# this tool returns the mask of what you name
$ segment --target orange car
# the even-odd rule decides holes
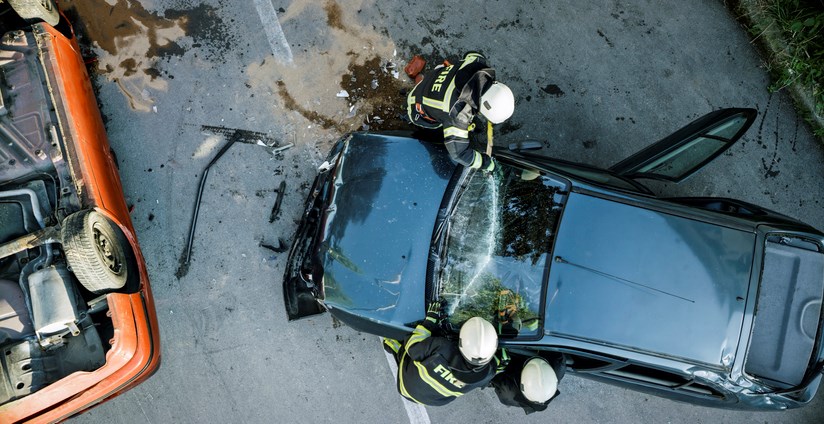
[[[0,3],[0,26],[5,34],[0,41],[0,352],[0,423],[60,421],[109,399],[144,381],[158,369],[160,362],[159,332],[149,281],[90,80],[71,27],[50,0],[11,0]]]

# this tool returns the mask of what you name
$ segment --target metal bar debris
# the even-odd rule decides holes
[[[207,176],[210,169],[229,149],[229,148],[243,136],[237,132],[232,135],[232,136],[221,148],[205,168],[201,176],[199,186],[192,216],[186,250],[185,264],[189,264],[191,256],[194,235],[195,233],[200,206]]]
[[[282,181],[279,186],[276,190],[277,194],[276,200],[269,217],[269,223],[273,223],[277,217],[280,211],[282,201],[285,194],[286,185],[285,181]]]
[[[280,147],[274,148],[272,151],[273,154],[279,153],[288,149],[294,146],[294,144],[293,143],[289,143],[285,145]]]
[[[259,246],[267,249],[272,251],[276,253],[282,253],[288,250],[289,246],[287,242],[282,238],[278,238],[278,247],[268,244],[267,244],[262,241],[259,244]]]
[[[192,254],[193,243],[204,189],[210,168],[236,143],[241,143],[266,146],[272,148],[276,148],[280,145],[276,139],[263,132],[252,131],[221,126],[201,125],[201,131],[209,132],[226,137],[228,141],[222,146],[202,172],[192,215],[187,242],[179,263],[179,267],[175,275],[179,280],[187,274]],[[281,187],[276,205],[272,212],[272,219],[276,218],[285,188],[285,183],[281,183]],[[281,151],[293,145],[289,144],[280,149]]]
[[[246,143],[247,144],[257,144],[262,143],[269,147],[277,147],[279,144],[277,140],[266,133],[262,132],[218,126],[201,125],[201,130],[205,132],[210,132],[215,134],[222,135],[228,138],[236,138],[236,142]]]

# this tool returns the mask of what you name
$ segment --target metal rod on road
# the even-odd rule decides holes
[[[209,170],[228,150],[232,145],[242,137],[241,133],[239,131],[235,131],[232,136],[218,152],[205,168],[201,176],[200,182],[192,217],[190,227],[186,250],[186,255],[185,264],[189,264],[190,261],[194,235],[195,231],[203,192],[206,180]]]

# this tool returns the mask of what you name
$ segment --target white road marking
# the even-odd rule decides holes
[[[399,396],[403,403],[409,419],[410,424],[430,424],[430,420],[427,412],[424,406],[420,404],[412,402],[402,396]],[[397,376],[398,372],[397,365],[393,356],[384,350],[391,372],[397,384]],[[381,344],[381,349],[383,346],[383,339],[379,337]]]
[[[271,48],[275,58],[284,63],[292,63],[293,59],[292,52],[281,26],[278,20],[276,12],[270,0],[254,0],[255,5]]]

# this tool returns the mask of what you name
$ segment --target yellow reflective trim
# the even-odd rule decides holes
[[[478,54],[474,53],[470,53],[465,57],[463,62],[459,69],[462,69],[469,64],[474,62],[480,57],[482,57]]]
[[[470,166],[470,168],[478,169],[482,165],[483,159],[480,153],[476,151],[474,151],[474,157],[473,161]]]
[[[414,365],[418,368],[419,374],[422,380],[439,393],[444,396],[449,396],[458,397],[464,394],[459,392],[454,392],[450,390],[444,386],[434,378],[430,376],[426,367],[418,362],[414,362]]]
[[[403,357],[402,357],[398,366],[398,371],[399,369],[398,376],[399,388],[401,395],[417,403],[421,404],[421,402],[417,400],[409,394],[405,387],[403,380],[403,373],[404,359],[408,356],[404,353]]]
[[[462,138],[468,138],[469,133],[467,130],[458,128],[456,127],[445,127],[444,130],[444,137],[446,138],[447,137],[454,136]]]
[[[414,104],[417,103],[415,102],[414,89],[408,93],[407,98],[407,115],[410,121],[414,123],[415,121],[413,114],[414,109]]]
[[[444,96],[444,101],[442,105],[441,110],[448,113],[450,109],[449,101],[451,100],[452,94],[455,88],[455,78],[453,77],[448,86]]]
[[[431,336],[431,332],[427,329],[421,325],[418,325],[413,332],[413,334],[406,343],[405,348],[408,352],[409,347],[425,339],[430,336]]]
[[[422,104],[441,110],[443,109],[443,101],[440,101],[432,99],[426,97],[422,97]]]
[[[392,349],[394,353],[398,353],[399,350],[401,346],[399,341],[393,339],[385,338],[384,337],[383,342],[384,344]]]

